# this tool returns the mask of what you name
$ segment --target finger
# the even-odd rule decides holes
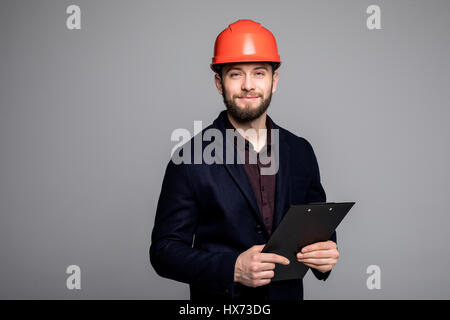
[[[271,253],[261,253],[259,256],[260,262],[278,263],[281,264],[289,264],[289,260],[287,258],[280,255],[275,254]]]
[[[322,272],[323,273],[327,272],[333,269],[333,266],[331,265],[327,265],[319,266],[312,264],[307,264],[308,267],[315,269]]]
[[[339,254],[337,250],[333,249],[334,250],[319,250],[302,253],[301,252],[297,254],[297,258],[303,258],[301,259],[312,258],[338,258],[339,256]]]
[[[298,261],[305,264],[312,264],[316,266],[330,265],[334,265],[336,264],[336,260],[334,259],[299,259]]]
[[[318,265],[311,263],[305,263],[305,265],[311,268],[320,269],[325,269],[327,268],[332,269],[333,267],[333,265]]]
[[[262,250],[265,246],[264,244],[262,245],[256,245],[252,247],[252,251],[253,250],[256,252],[261,252]]]
[[[274,270],[275,268],[275,263],[262,263],[258,264],[258,267],[256,271],[267,271]]]
[[[315,268],[315,269],[319,267],[317,266],[312,264],[306,263],[303,264],[310,268]]]
[[[250,271],[254,273],[259,272],[266,271],[270,271],[275,269],[275,264],[273,263],[253,263],[250,268]]]
[[[261,272],[255,273],[253,278],[256,280],[266,279],[270,279],[274,277],[274,271],[265,271]]]
[[[303,248],[302,248],[301,252],[304,253],[317,250],[328,250],[336,248],[336,243],[332,241],[328,240],[330,241],[320,242],[318,242],[307,246]]]
[[[255,280],[252,282],[254,287],[257,287],[269,284],[271,281],[271,279],[262,279],[258,280]]]
[[[334,242],[330,241],[325,241],[323,242],[317,242],[307,246],[302,249],[301,252],[307,252],[321,250],[327,250],[331,249],[336,248],[336,244]]]

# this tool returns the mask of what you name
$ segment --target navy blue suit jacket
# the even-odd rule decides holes
[[[234,282],[234,269],[236,260],[239,254],[253,246],[267,243],[269,235],[264,226],[253,191],[242,164],[205,164],[176,164],[171,160],[167,165],[158,202],[150,249],[150,262],[160,276],[190,284],[191,300],[231,299],[282,300],[303,300],[303,289],[302,280],[289,280],[273,282],[265,286],[252,288]],[[315,202],[326,202],[326,194],[321,184],[318,164],[311,144],[305,139],[297,136],[273,123],[274,129],[279,129],[279,166],[276,179],[275,208],[273,226],[274,231],[291,204],[303,204]],[[225,138],[225,124],[226,110],[224,110],[214,122],[202,131],[213,128],[220,130]],[[331,272],[325,273],[312,269],[317,279],[325,280]],[[190,140],[191,150],[194,150],[194,138]],[[336,242],[336,233],[329,239]],[[202,148],[211,143],[203,141]]]

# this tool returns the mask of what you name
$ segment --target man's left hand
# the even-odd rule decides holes
[[[324,273],[331,270],[337,262],[339,257],[339,253],[335,242],[329,240],[324,242],[318,242],[307,246],[302,249],[297,255],[297,260],[303,263],[307,266],[318,270]]]

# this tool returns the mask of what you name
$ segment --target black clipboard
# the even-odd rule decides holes
[[[294,279],[302,279],[307,272],[309,267],[298,261],[296,255],[304,247],[313,243],[329,240],[337,227],[355,203],[356,202],[343,202],[339,203],[333,202],[325,203],[313,203],[302,205],[292,205],[289,209],[261,252],[268,253],[275,253],[284,256],[290,260],[289,265],[276,264],[272,281],[276,281]]]

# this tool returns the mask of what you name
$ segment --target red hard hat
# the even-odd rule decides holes
[[[277,47],[276,40],[271,32],[260,24],[251,20],[239,20],[231,24],[218,35],[215,42],[214,51],[214,56],[212,59],[211,69],[216,73],[215,65],[226,63],[249,62],[266,62],[273,63],[275,71],[280,66],[281,62]]]

